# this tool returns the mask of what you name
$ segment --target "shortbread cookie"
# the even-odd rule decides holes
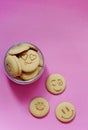
[[[63,92],[66,86],[66,83],[62,75],[58,74],[51,74],[48,78],[46,82],[46,86],[48,91],[53,94],[59,94]]]
[[[29,107],[30,111],[31,112],[33,116],[40,118],[46,116],[48,114],[49,110],[49,104],[47,100],[41,97],[36,97],[38,98],[34,98],[31,102]]]
[[[21,79],[25,80],[29,80],[32,79],[38,75],[39,71],[40,68],[38,67],[35,71],[31,72],[25,72],[27,73],[24,72],[20,75]]]
[[[44,62],[43,64],[43,58],[41,54],[39,54],[39,66],[43,66]]]
[[[60,104],[56,107],[56,115],[57,119],[63,122],[69,122],[75,117],[76,113],[76,111],[74,107],[71,103],[67,102],[64,102]]]
[[[40,72],[42,68],[40,67],[37,68],[37,69],[32,72],[23,72],[20,76],[21,79],[26,80],[30,80],[36,77]]]
[[[17,57],[15,56],[7,55],[5,61],[5,67],[9,75],[10,75],[14,77],[21,75],[21,71],[22,72],[20,63]]]
[[[8,53],[9,54],[14,55],[19,54],[23,52],[28,50],[30,48],[30,44],[26,43],[20,43],[10,49]]]
[[[40,66],[38,66],[38,75],[42,69],[42,67]]]
[[[28,50],[30,51],[27,51],[23,53],[22,52],[19,56],[19,59],[22,69],[23,72],[32,72],[33,71],[38,67],[39,63],[39,56],[37,52],[33,50]]]
[[[30,45],[29,43],[30,47],[29,49],[33,50],[38,51],[38,48],[31,44]]]

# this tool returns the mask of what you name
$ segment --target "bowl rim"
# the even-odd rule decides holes
[[[34,44],[30,42],[20,42],[18,43],[17,43],[9,47],[5,54],[4,59],[4,71],[7,77],[12,81],[18,84],[25,85],[33,83],[39,79],[42,75],[44,71],[45,66],[44,57],[44,56],[42,52],[39,48],[40,47],[38,47]],[[7,72],[5,64],[5,60],[8,53],[11,48],[17,46],[19,44],[28,44],[32,45],[37,48],[37,49],[39,53],[42,57],[43,61],[43,65],[41,70],[38,75],[37,75],[33,78],[29,80],[20,80],[13,77]]]

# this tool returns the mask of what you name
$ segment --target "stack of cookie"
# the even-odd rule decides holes
[[[5,60],[5,67],[6,71],[8,74],[10,76],[19,80],[25,80],[25,81],[34,79],[34,78],[38,76],[41,71],[44,65],[44,61],[42,56],[40,52],[37,47],[34,46],[34,45],[27,43],[19,43],[21,44],[17,44],[16,46],[10,48],[6,55]]]

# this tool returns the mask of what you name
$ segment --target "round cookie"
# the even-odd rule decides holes
[[[66,83],[62,75],[58,74],[52,74],[47,78],[46,85],[47,89],[50,93],[55,94],[59,94],[63,92],[66,86]]]
[[[39,71],[39,66],[35,71],[31,72],[25,72],[27,73],[24,72],[20,75],[21,79],[25,80],[29,80],[32,79],[38,75]]]
[[[19,43],[19,44],[13,47],[9,50],[8,54],[13,55],[19,54],[23,52],[28,50],[30,48],[30,44],[26,43]]]
[[[36,97],[38,98],[34,98],[31,102],[29,106],[29,109],[32,115],[39,118],[43,117],[47,115],[49,111],[49,104],[47,100],[41,97]]]
[[[42,67],[40,66],[38,66],[38,75],[42,69]]]
[[[40,53],[39,56],[39,66],[41,66],[42,67],[44,63],[43,64],[43,59]]]
[[[63,122],[69,122],[74,119],[75,115],[76,115],[76,111],[74,107],[71,103],[67,102],[63,102],[56,107],[56,112],[55,110],[57,119]]]
[[[29,50],[25,52],[24,52],[19,55],[19,59],[22,69],[23,72],[32,72],[33,71],[38,67],[39,63],[39,56],[37,52],[33,50]]]
[[[22,71],[21,68],[20,62],[19,61],[17,57],[15,56],[7,55],[5,61],[5,67],[9,75],[14,76],[12,77],[20,76]]]
[[[31,44],[30,43],[30,48],[29,49],[33,50],[38,51],[37,47],[36,47]]]

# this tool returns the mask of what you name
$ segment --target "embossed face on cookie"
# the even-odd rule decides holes
[[[61,117],[65,119],[69,119],[72,118],[74,111],[73,109],[70,108],[72,107],[66,106],[62,108],[61,107],[62,116]]]
[[[68,122],[72,120],[75,116],[75,110],[74,106],[70,103],[66,102],[61,103],[59,106],[58,106],[56,110],[56,114],[57,118],[64,122]]]
[[[33,71],[38,67],[39,63],[39,57],[38,52],[37,52],[33,50],[29,50],[29,51],[24,52],[20,54],[19,58],[21,65],[23,71],[26,72],[32,72]]]
[[[65,80],[63,76],[59,74],[52,74],[47,78],[46,85],[46,86],[49,92],[51,92],[53,94],[57,94],[61,93],[65,90],[66,84]]]
[[[37,59],[38,61],[38,55],[35,51],[31,50],[27,51],[29,52],[24,52],[21,56],[21,57],[25,63],[26,64],[31,64],[36,62]]]
[[[38,101],[35,105],[35,108],[40,111],[44,110],[45,108],[45,104],[44,103],[39,101],[39,103]]]
[[[57,91],[57,92],[62,90],[63,81],[61,79],[57,78],[56,78],[52,80],[51,81],[51,85],[53,89],[53,90]]]
[[[39,117],[43,117],[48,114],[49,110],[49,104],[47,100],[41,97],[36,97],[38,98],[34,98],[31,102],[29,107],[30,111],[32,114],[33,115],[36,117],[41,118]]]

